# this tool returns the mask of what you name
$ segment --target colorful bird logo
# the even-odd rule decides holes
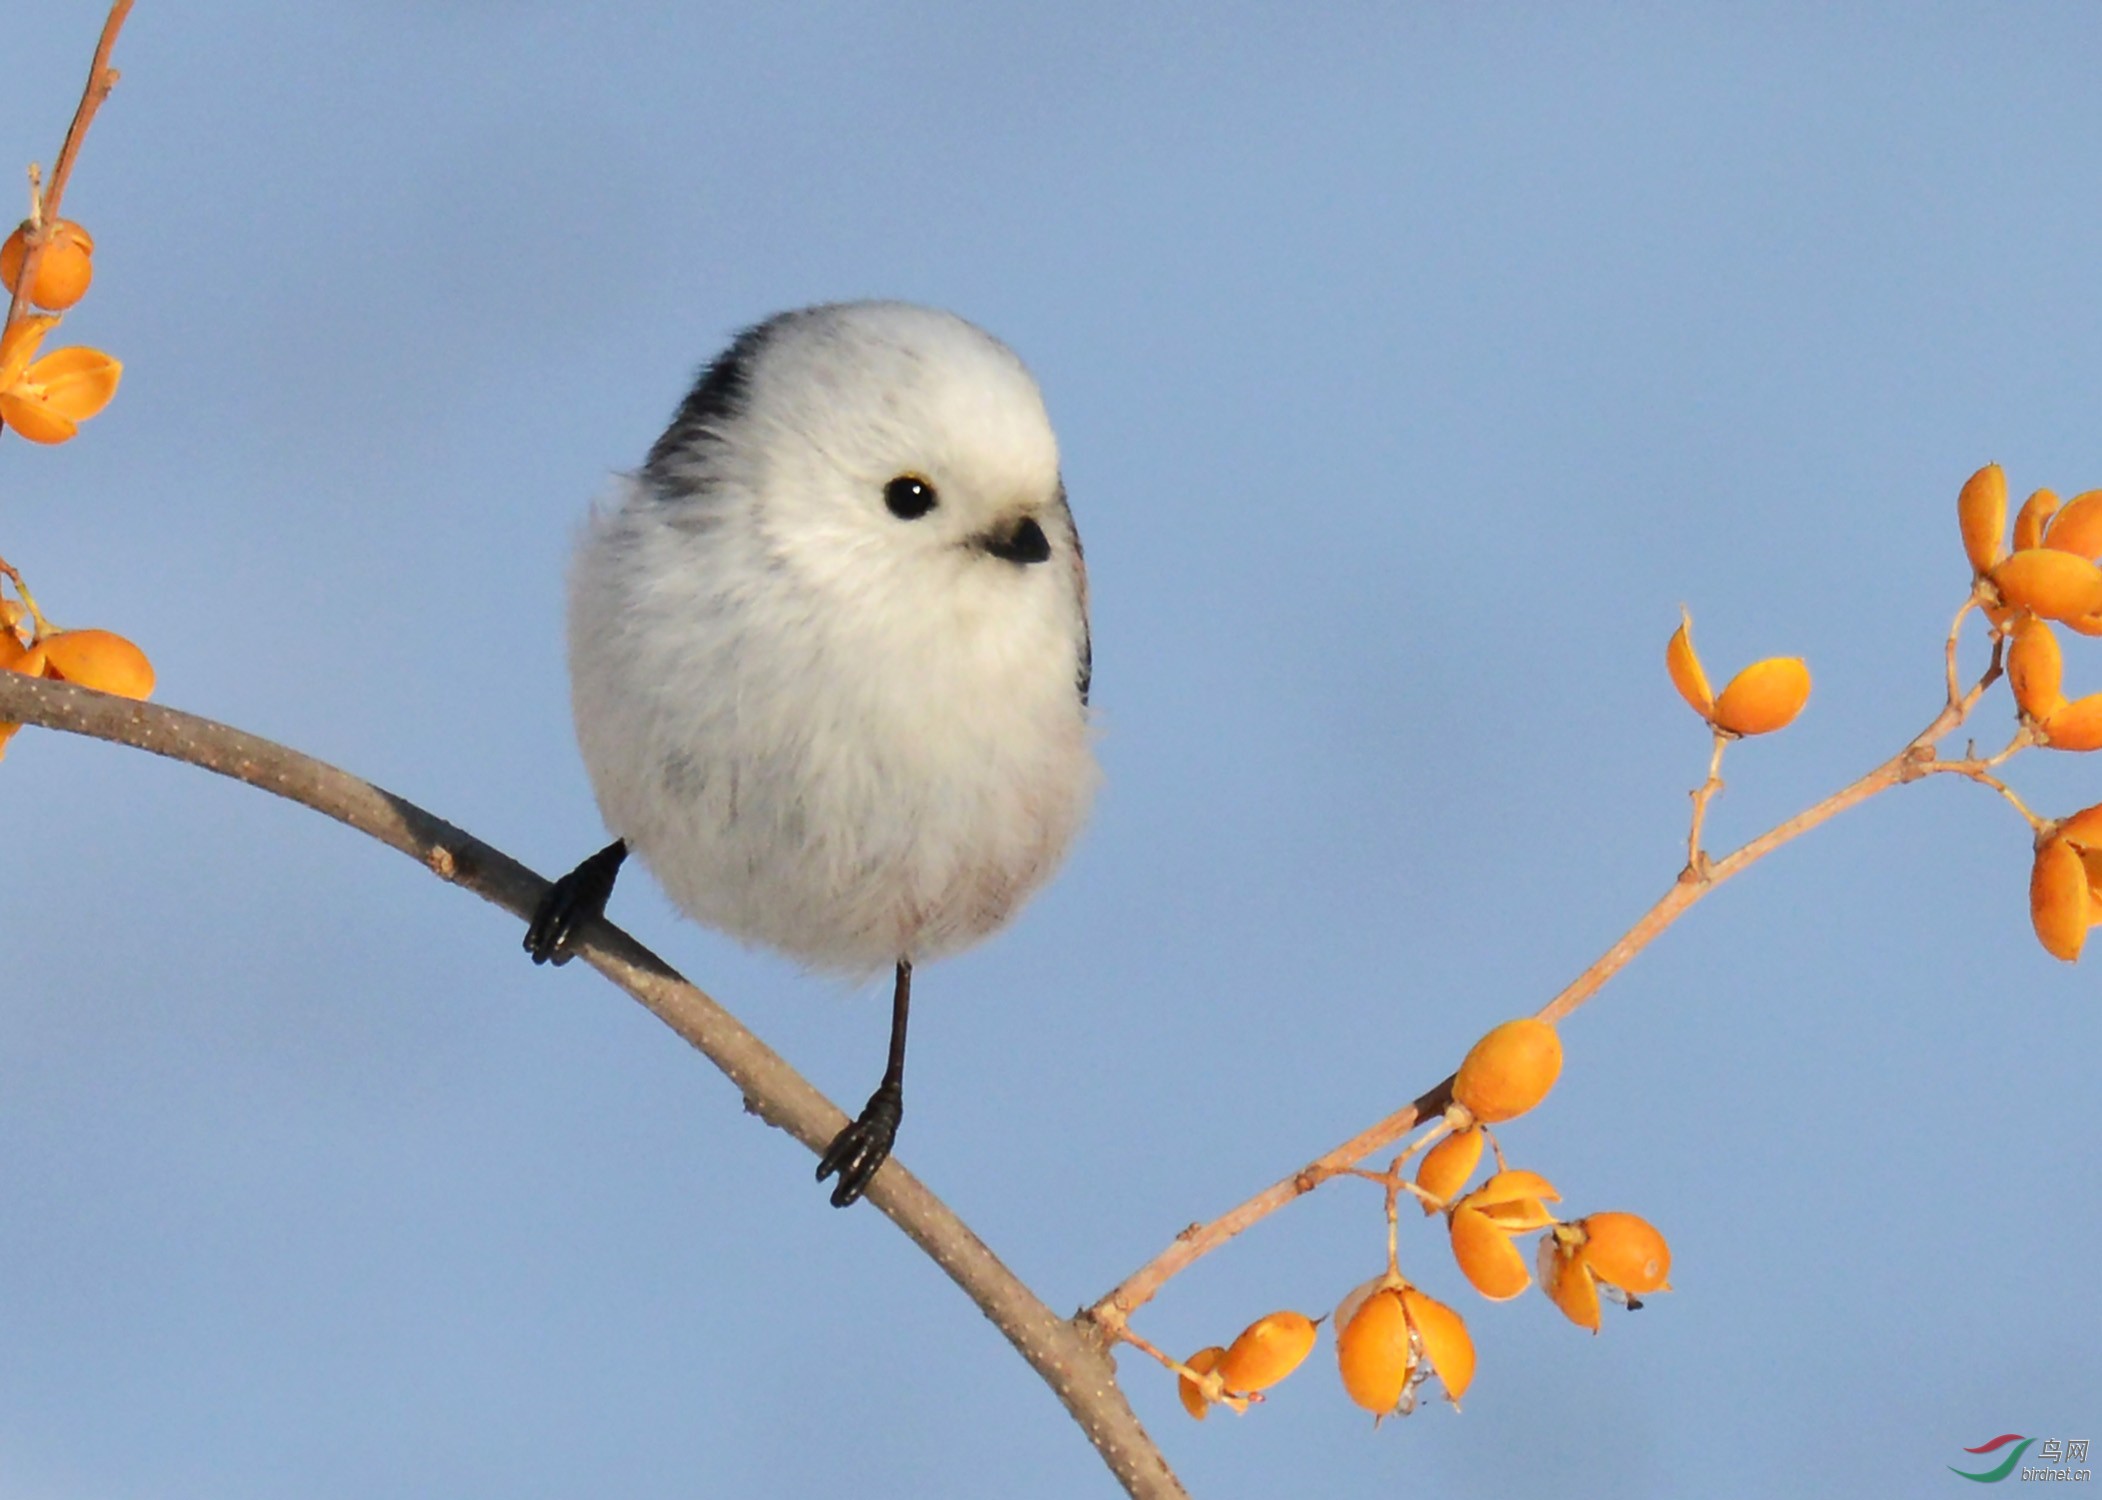
[[[2024,1453],[2036,1439],[2010,1433],[1996,1437],[1981,1445],[1964,1449],[1966,1453],[1977,1454],[1991,1453],[2009,1444],[2018,1444],[1998,1466],[1985,1472],[1973,1473],[1949,1466],[1952,1472],[1969,1480],[1982,1483],[1997,1483],[2007,1478],[2014,1470]]]

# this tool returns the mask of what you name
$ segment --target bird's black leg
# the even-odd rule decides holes
[[[602,917],[628,849],[624,840],[617,840],[556,881],[536,911],[526,933],[523,946],[536,964],[554,963],[559,966],[573,957],[570,944],[577,931],[590,921]]]
[[[821,1181],[837,1173],[838,1179],[829,1198],[834,1207],[847,1207],[859,1199],[890,1153],[903,1116],[902,1090],[912,969],[910,961],[901,960],[897,963],[887,1069],[859,1117],[836,1136],[818,1165],[816,1176]]]

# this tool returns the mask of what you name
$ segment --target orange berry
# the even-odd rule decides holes
[[[1536,1268],[1542,1289],[1570,1321],[1595,1333],[1599,1332],[1602,1323],[1601,1310],[1595,1278],[1579,1257],[1575,1243],[1557,1232],[1542,1237],[1537,1256]]]
[[[76,423],[98,414],[113,397],[121,377],[122,363],[102,351],[82,346],[71,346],[54,351],[33,363],[26,374],[31,385],[40,388],[41,401],[57,413]]]
[[[1472,1379],[1476,1363],[1474,1346],[1463,1319],[1453,1310],[1411,1286],[1401,1290],[1400,1295],[1409,1325],[1423,1356],[1442,1383],[1449,1399],[1456,1407]]]
[[[2006,607],[2026,609],[2048,619],[2066,620],[2102,613],[2102,568],[2084,558],[2046,547],[2016,551],[1992,568],[1990,575]]]
[[[2040,489],[2032,494],[2017,513],[2013,530],[2013,550],[2018,551],[2033,549],[2042,546],[2049,523],[2060,504],[2059,498],[2052,490]]]
[[[2076,813],[2058,822],[2054,838],[2075,848],[2085,870],[2089,892],[2087,910],[2090,927],[2102,922],[2102,805],[2095,805]]]
[[[1178,1396],[1189,1415],[1200,1422],[1206,1419],[1209,1404],[1201,1387],[1187,1376],[1178,1376]],[[1225,1351],[1219,1346],[1211,1346],[1196,1352],[1183,1362],[1186,1366],[1200,1375],[1210,1374],[1217,1366]]]
[[[1585,1235],[1579,1252],[1588,1267],[1599,1279],[1628,1293],[1648,1293],[1669,1290],[1670,1250],[1662,1234],[1639,1216],[1622,1212],[1603,1212],[1590,1215],[1573,1226]]]
[[[1418,1187],[1441,1201],[1448,1201],[1456,1196],[1475,1171],[1483,1151],[1484,1137],[1480,1129],[1470,1128],[1449,1134],[1426,1151],[1419,1165],[1415,1180]],[[1426,1215],[1439,1211],[1434,1205],[1426,1202],[1422,1205]]]
[[[63,443],[76,434],[78,423],[98,414],[113,397],[122,373],[122,363],[101,351],[84,347],[68,347],[28,363],[44,332],[31,326],[56,319],[21,319],[0,346],[0,421],[28,440],[46,444]],[[31,329],[30,334],[16,341],[13,334],[19,329]]]
[[[1545,1203],[1559,1200],[1559,1192],[1544,1177],[1529,1171],[1511,1169],[1495,1173],[1479,1187],[1456,1202],[1449,1216],[1449,1233],[1456,1263],[1476,1290],[1491,1300],[1505,1300],[1522,1292],[1531,1280],[1524,1258],[1512,1242],[1513,1235],[1549,1226],[1555,1221]]]
[[[1798,658],[1769,658],[1746,667],[1727,684],[1716,702],[1713,721],[1720,728],[1744,736],[1774,732],[1791,723],[1801,712],[1811,692],[1811,678],[1806,664]]]
[[[2102,693],[2059,704],[2044,720],[2041,726],[2044,744],[2049,748],[2067,751],[2082,752],[2102,749]]]
[[[2045,531],[2043,545],[2092,560],[2102,559],[2102,489],[2079,494],[2054,515]]]
[[[52,638],[46,637],[44,641],[21,651],[5,664],[6,669],[33,677],[48,676],[46,643]]]
[[[2088,909],[2091,927],[2102,923],[2102,851],[2081,850],[2080,854],[2086,874],[2089,888]]]
[[[1347,1394],[1357,1405],[1382,1417],[1396,1410],[1407,1388],[1413,1363],[1408,1316],[1398,1287],[1383,1279],[1355,1291],[1338,1310],[1336,1342],[1340,1375]]]
[[[0,330],[0,391],[9,391],[21,383],[44,338],[60,321],[59,317],[48,315],[26,315]]]
[[[99,412],[113,396],[121,375],[122,364],[101,351],[78,347],[59,350],[40,359],[35,357],[45,336],[60,320],[54,315],[23,316],[0,333],[0,421],[28,440],[44,443],[62,443],[74,435],[78,424]]]
[[[142,699],[149,697],[155,684],[155,674],[146,654],[126,638],[109,631],[89,629],[58,632],[45,636],[40,643],[48,658],[48,675],[127,698]]]
[[[1545,1227],[1554,1221],[1545,1202],[1560,1201],[1558,1190],[1540,1174],[1520,1169],[1507,1169],[1494,1174],[1479,1188],[1462,1199],[1459,1205],[1481,1213],[1507,1233],[1518,1233]]]
[[[121,377],[122,363],[101,351],[84,347],[67,347],[34,361],[13,382],[0,385],[0,420],[27,440],[47,444],[63,443],[76,434],[78,424],[99,413],[113,397]]]
[[[1506,1300],[1523,1292],[1532,1279],[1524,1259],[1508,1233],[1475,1208],[1456,1208],[1450,1217],[1450,1239],[1455,1262],[1471,1285],[1484,1297],[1496,1301]]]
[[[1228,1389],[1238,1392],[1262,1391],[1289,1376],[1307,1356],[1316,1341],[1316,1325],[1303,1315],[1292,1311],[1277,1311],[1258,1320],[1238,1335],[1216,1367]]]
[[[2040,943],[2052,956],[2068,962],[2078,960],[2090,923],[2091,899],[2087,872],[2078,849],[2062,835],[2048,838],[2038,847],[2033,865],[2030,892],[2032,923]]]
[[[62,219],[52,224],[37,262],[35,279],[27,298],[32,305],[55,311],[70,308],[84,296],[92,279],[93,240],[78,224]],[[0,246],[0,283],[13,293],[27,255],[27,222],[17,227]]]
[[[10,429],[26,440],[45,445],[53,445],[69,441],[78,431],[77,423],[52,412],[39,403],[20,399],[7,392],[0,392],[0,426]]]
[[[1668,642],[1666,660],[1668,674],[1682,697],[1703,718],[1711,717],[1714,710],[1714,700],[1704,670],[1690,640],[1690,615],[1682,609],[1682,622]]]
[[[2004,554],[2007,504],[2007,487],[2003,470],[1996,464],[1989,464],[1976,472],[1962,487],[1958,501],[1959,522],[1964,548],[1975,571],[1981,574],[1990,570]]]
[[[2083,850],[2102,850],[2102,803],[2079,811],[2057,822],[2055,836]]]
[[[1523,1114],[1539,1104],[1551,1089],[1562,1067],[1562,1048],[1553,1026],[1531,1017],[1509,1020],[1493,1029],[1469,1050],[1454,1078],[1453,1097],[1483,1123],[1497,1123]]]
[[[2062,654],[2049,624],[2030,615],[2016,622],[2006,661],[2007,675],[2020,712],[2036,720],[2046,719],[2065,702],[2062,690]]]

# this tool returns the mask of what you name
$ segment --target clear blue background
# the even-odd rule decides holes
[[[1999,459],[2017,490],[2102,486],[2101,14],[2087,6],[1130,7],[142,3],[66,204],[98,237],[97,288],[67,330],[126,359],[120,400],[68,448],[0,443],[0,544],[63,623],[120,628],[152,649],[166,702],[264,732],[374,778],[554,873],[602,840],[568,730],[558,611],[567,546],[589,500],[643,453],[697,367],[738,327],[784,305],[879,293],[952,306],[1021,350],[1046,385],[1093,571],[1105,797],[1079,854],[1009,935],[923,975],[905,1156],[1056,1307],[1090,1301],[1168,1242],[1435,1081],[1488,1024],[1543,1003],[1672,882],[1707,741],[1660,664],[1682,600],[1717,676],[1766,653],[1806,654],[1818,689],[1798,727],[1732,752],[1711,842],[1728,848],[1892,753],[1937,707],[1941,633],[1966,584],[1951,502],[1972,468]],[[511,920],[307,812],[172,763],[30,730],[0,773],[0,1497],[1108,1495],[1108,1475],[1032,1373],[877,1213],[827,1208],[803,1151],[744,1117],[730,1086],[590,973],[532,971]],[[2102,997],[2029,935],[2026,829],[1983,789],[1938,779],[1871,803],[1719,892],[1567,1027],[1564,1083],[1506,1142],[1583,1208],[1635,1208],[1671,1235],[1678,1292],[1588,1338],[1535,1297],[1491,1307],[1466,1295],[1429,1224],[1408,1224],[1404,1264],[1471,1315],[1482,1366],[1463,1415],[1435,1407],[1379,1431],[1341,1396],[1327,1346],[1256,1415],[1190,1424],[1159,1371],[1126,1361],[1131,1396],[1196,1495],[1955,1493],[1962,1448],[2000,1433],[2101,1440]],[[1138,1327],[1185,1352],[1278,1305],[1320,1312],[1381,1264],[1378,1194],[1334,1186],[1176,1281]],[[615,910],[839,1098],[858,1101],[879,1068],[884,1007],[682,923],[640,878]],[[9,14],[0,159],[50,159],[78,91],[101,8],[66,2]],[[2010,774],[2048,813],[2102,799],[2102,762],[2031,753]],[[2102,690],[2102,648],[2080,647],[2072,685]]]

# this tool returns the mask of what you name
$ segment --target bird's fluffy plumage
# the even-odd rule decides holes
[[[745,333],[703,376],[643,468],[589,524],[573,568],[570,598],[571,691],[579,741],[607,825],[644,859],[676,904],[699,921],[822,968],[856,975],[954,952],[1000,927],[1054,870],[1084,818],[1096,779],[1084,704],[1089,663],[1084,564],[1060,480],[1056,443],[1033,377],[1005,345],[950,314],[898,303],[855,303],[785,313]],[[939,503],[915,520],[886,508],[885,485],[904,475],[931,484]],[[1049,555],[1028,563],[1020,529],[1035,522]]]

